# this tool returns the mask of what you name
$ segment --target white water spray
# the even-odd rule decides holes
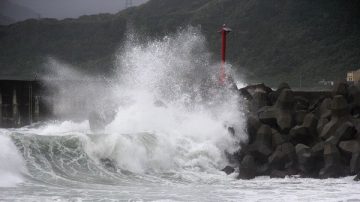
[[[63,90],[62,99],[58,99],[58,106],[73,106],[66,102],[67,98],[80,99],[87,107],[82,109],[82,112],[90,113],[90,109],[99,111],[104,110],[112,110],[116,112],[114,119],[106,125],[104,131],[99,134],[90,135],[85,147],[88,154],[97,159],[107,158],[113,160],[119,169],[139,173],[155,173],[180,172],[185,170],[211,172],[217,171],[226,165],[225,151],[233,152],[239,147],[238,142],[245,137],[243,131],[243,115],[241,109],[241,105],[236,92],[217,86],[218,65],[210,63],[210,55],[206,48],[205,39],[197,28],[189,28],[171,36],[167,36],[161,39],[141,43],[131,34],[127,42],[117,55],[116,66],[116,75],[109,83],[90,82],[85,86],[76,85],[69,87],[65,90],[60,86],[56,87]],[[52,60],[49,66],[56,66],[57,75],[61,75],[66,78],[67,73],[72,72]],[[78,75],[80,80],[84,80],[83,74],[71,73],[71,80]],[[44,127],[47,131],[55,132],[51,128],[59,127],[55,124]],[[228,126],[234,127],[236,131],[235,136],[228,132]],[[76,129],[83,129],[84,125],[80,123],[79,127],[74,127],[73,132],[80,132]],[[38,134],[44,134],[44,131],[37,131]],[[68,111],[76,112],[76,108]]]
[[[4,132],[2,129],[0,132],[0,163],[0,187],[10,187],[15,186],[15,185],[24,181],[23,176],[26,172],[26,168],[25,163],[22,157],[19,153],[16,147],[8,136],[5,136]]]

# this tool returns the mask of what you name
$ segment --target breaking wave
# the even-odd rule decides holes
[[[227,165],[226,152],[233,152],[239,149],[239,141],[246,138],[243,132],[243,114],[237,92],[228,88],[217,85],[218,64],[211,63],[211,56],[206,49],[206,41],[197,28],[188,28],[170,36],[146,42],[140,42],[135,35],[129,34],[128,40],[116,55],[114,77],[102,82],[89,82],[82,86],[67,84],[66,89],[63,85],[52,81],[50,76],[83,80],[95,80],[90,76],[79,73],[54,59],[50,59],[47,65],[52,69],[51,74],[43,77],[52,89],[61,90],[61,96],[57,100],[55,112],[60,116],[71,113],[83,114],[83,121],[66,120],[54,122],[47,122],[19,129],[6,130],[0,140],[6,144],[12,152],[15,144],[19,152],[12,153],[14,161],[10,166],[19,170],[0,167],[2,174],[7,170],[25,175],[30,180],[47,184],[73,186],[87,186],[87,184],[117,184],[129,181],[156,180],[195,181],[202,180],[203,174],[219,174],[221,168]],[[91,130],[87,116],[92,113],[96,113],[110,117],[100,130]],[[81,108],[74,107],[70,102],[75,99],[82,104]],[[229,133],[228,127],[235,127],[236,134]],[[14,182],[22,182],[16,178]],[[1,155],[8,153],[0,151]]]

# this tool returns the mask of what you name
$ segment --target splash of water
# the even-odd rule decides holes
[[[19,183],[23,182],[23,177],[21,176],[27,172],[26,168],[25,163],[21,155],[9,137],[4,135],[4,131],[0,131],[0,145],[1,143],[0,152],[0,162],[1,160],[0,167],[0,187],[10,187],[14,186]]]
[[[130,34],[126,44],[117,53],[115,77],[105,82],[93,82],[94,78],[85,75],[86,85],[71,85],[67,82],[67,88],[61,85],[55,84],[57,88],[62,90],[61,98],[57,99],[56,106],[67,106],[59,109],[64,115],[66,107],[70,107],[67,111],[75,112],[77,109],[69,101],[76,99],[81,103],[82,107],[80,111],[87,115],[93,110],[100,111],[112,110],[115,115],[113,120],[109,122],[100,134],[90,134],[84,144],[87,153],[95,159],[112,159],[119,169],[139,173],[154,173],[177,172],[186,170],[210,172],[217,170],[226,164],[225,151],[232,152],[238,149],[238,142],[245,137],[243,131],[243,116],[240,102],[236,92],[217,85],[217,79],[218,65],[210,62],[211,54],[207,51],[205,39],[197,28],[189,28],[158,40],[151,40],[145,43],[139,42],[136,36]],[[52,59],[48,66],[56,66],[57,75],[67,78],[67,74],[71,74],[71,79],[78,79],[84,81],[84,75],[80,73],[75,73]],[[37,131],[38,134],[55,135],[59,124],[50,124]],[[233,126],[237,132],[234,136],[228,132],[227,126]],[[82,122],[79,126],[73,126],[73,133],[84,127]],[[81,133],[91,133],[89,129],[87,131],[81,130]],[[65,130],[60,128],[58,135]],[[54,84],[53,79],[50,83]]]
[[[143,172],[151,170],[162,171],[187,167],[206,170],[224,162],[223,150],[236,150],[235,137],[230,136],[224,124],[229,123],[241,131],[241,112],[239,108],[239,101],[236,94],[226,89],[220,89],[213,85],[203,86],[209,83],[216,83],[217,67],[209,63],[211,55],[206,51],[205,39],[197,29],[190,28],[174,35],[165,37],[161,40],[151,41],[145,44],[140,43],[135,40],[129,40],[125,46],[126,51],[119,54],[117,60],[119,83],[114,86],[114,94],[121,103],[126,103],[118,108],[116,118],[106,128],[106,133],[114,135],[109,138],[116,138],[116,141],[108,141],[107,146],[113,142],[111,157],[116,159],[122,168],[137,172]],[[165,105],[158,107],[156,103],[160,101]],[[133,134],[126,136],[119,136],[119,134]]]

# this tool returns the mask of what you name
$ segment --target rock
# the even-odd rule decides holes
[[[269,87],[267,86],[263,83],[260,84],[257,86],[257,89],[261,89],[267,93],[268,94],[274,91]]]
[[[324,147],[324,155],[330,155],[337,154],[335,155],[339,154],[339,153],[335,145],[331,144],[326,144],[325,142]]]
[[[302,144],[297,144],[295,148],[296,153],[297,155],[301,153],[308,152],[311,154],[311,148],[309,146]]]
[[[258,161],[262,162],[266,162],[268,157],[272,152],[272,131],[270,127],[266,125],[262,125],[259,129],[257,133],[256,139],[254,143],[249,147],[250,154]]]
[[[255,141],[258,129],[261,127],[261,123],[257,117],[250,114],[248,115],[247,124],[247,129],[248,139],[249,137],[248,143],[251,144]]]
[[[315,140],[316,134],[317,119],[316,118],[312,113],[310,113],[306,115],[303,123],[301,126],[296,126],[290,130],[289,137],[290,135],[290,141],[294,144],[300,143],[304,144],[309,145]]]
[[[277,148],[280,144],[281,145],[286,142],[285,138],[277,131],[276,130],[272,130],[272,146],[273,150]]]
[[[298,110],[300,111],[296,111],[295,114],[295,121],[296,125],[302,125],[305,117],[307,113],[307,111],[305,110]]]
[[[257,167],[257,174],[258,176],[263,175],[269,175],[270,168],[268,164],[267,163],[263,163],[265,164],[259,165]]]
[[[353,117],[358,119],[359,117],[360,119],[360,105],[353,103],[351,104],[350,105],[350,110],[351,114]]]
[[[284,82],[283,82],[279,84],[277,91],[282,91],[284,89],[291,89],[288,83]]]
[[[244,157],[249,154],[249,147],[251,146],[243,142],[240,142],[240,149],[233,154],[232,155],[230,154],[231,159],[229,160],[229,158],[228,157],[229,162],[232,164],[240,164]],[[230,161],[230,160],[231,160],[233,161]],[[226,155],[226,152],[225,153]]]
[[[247,100],[252,100],[252,96],[251,95],[246,88],[242,88],[238,90],[240,91],[239,92],[241,96]]]
[[[339,95],[343,95],[341,96],[347,97],[348,95],[348,84],[345,82],[337,82],[334,86],[333,90],[333,94],[334,96]]]
[[[359,99],[360,92],[359,88],[353,85],[352,85],[348,87],[348,102],[353,103],[351,102],[355,102],[354,101]]]
[[[350,140],[348,141],[343,141],[339,143],[340,150],[344,152],[344,156],[348,159],[350,158],[350,174],[354,175],[355,174],[359,172],[360,172],[360,142],[357,140]]]
[[[336,129],[335,133],[326,140],[327,143],[331,143],[335,145],[337,145],[339,141],[352,139],[355,135],[357,131],[351,122],[345,122]]]
[[[339,147],[343,152],[348,153],[359,153],[360,151],[360,142],[356,140],[350,140],[346,141],[341,141],[339,145]]]
[[[325,99],[330,99],[330,103],[331,101],[331,99],[327,97],[323,96],[319,97],[321,98],[315,99],[317,100],[313,102],[309,107],[308,111],[316,113],[317,117],[320,117],[320,107]]]
[[[355,176],[354,181],[360,181],[360,172],[356,175],[358,176]]]
[[[254,96],[255,91],[262,91],[267,93],[268,94],[272,92],[272,89],[264,84],[262,83],[260,84],[246,86],[245,88],[240,89],[240,92],[243,96],[243,94],[246,94],[246,97],[250,97],[248,96],[249,94],[252,100],[253,94]]]
[[[291,129],[294,124],[294,120],[292,114],[288,112],[283,111],[279,111],[277,115],[277,123],[281,131],[285,132],[286,133]]]
[[[286,166],[295,162],[294,161],[296,155],[294,146],[290,143],[284,143],[276,148],[275,152],[268,158],[268,161],[271,167],[273,168],[282,170],[289,166]]]
[[[296,96],[295,99],[295,110],[300,111],[302,110],[307,111],[310,106],[309,100],[305,98],[300,96]]]
[[[320,137],[324,140],[325,140],[331,137],[335,133],[336,129],[340,126],[341,122],[337,119],[332,119],[331,121],[324,126],[320,134]]]
[[[251,105],[250,110],[255,112],[261,108],[270,104],[268,100],[268,96],[266,92],[264,91],[256,90],[253,96],[251,97],[253,97],[250,107]]]
[[[228,175],[232,174],[235,170],[234,168],[230,166],[227,166],[221,170],[226,173]]]
[[[294,101],[295,103],[293,92],[289,89],[285,89],[281,91],[281,93],[278,98],[276,104],[278,108],[287,109],[292,109],[293,107]]]
[[[321,134],[321,132],[323,129],[325,125],[329,123],[329,120],[326,118],[320,118],[317,125],[316,129],[318,134]]]
[[[357,153],[354,153],[353,152],[352,157],[350,161],[350,174],[353,175],[360,172],[360,154],[358,151]]]
[[[322,156],[324,151],[324,142],[320,141],[311,148],[312,153],[316,156]]]
[[[340,153],[336,147],[336,145],[330,144],[325,144],[324,149],[324,164],[325,162],[324,168],[321,169],[319,173],[319,177],[322,178],[335,178],[340,177],[345,175],[346,171],[341,158]]]
[[[278,99],[278,98],[282,92],[283,90],[288,89],[290,90],[291,89],[288,84],[283,82],[284,83],[280,83],[280,84],[277,89],[277,90],[270,93],[269,94],[270,101],[272,104],[276,104],[275,103]]]
[[[270,174],[270,178],[285,178],[288,174],[286,171],[276,170],[272,170]]]
[[[306,127],[308,129],[312,136],[316,136],[317,130],[318,120],[314,114],[310,113],[307,113],[305,117],[302,126]]]
[[[317,128],[318,134],[320,134],[322,129],[323,128],[325,124],[329,122],[331,118],[331,112],[330,108],[331,102],[332,100],[329,98],[324,98],[321,102],[318,108],[314,108],[314,109],[310,111],[313,112],[318,119],[318,124]]]
[[[347,109],[348,105],[347,107],[347,102],[345,98],[344,97],[340,95],[335,95],[331,103],[330,108],[332,110],[340,110]]]
[[[308,145],[310,145],[313,140],[313,138],[312,136],[306,127],[302,126],[295,126],[295,127],[291,129],[289,134],[290,138],[290,142],[294,143],[292,144],[300,143]]]
[[[320,137],[325,140],[334,135],[335,131],[345,122],[347,121],[351,121],[350,118],[348,110],[346,101],[343,96],[339,95],[337,95],[333,99],[330,107],[332,112],[331,121],[324,126],[320,134]]]
[[[312,147],[311,148],[311,152],[314,158],[314,163],[313,167],[314,167],[313,173],[304,173],[306,174],[310,174],[311,178],[312,177],[318,177],[319,171],[320,169],[324,167],[324,142],[320,141]]]
[[[351,114],[353,117],[358,118],[360,117],[360,91],[357,87],[353,86],[352,85],[349,89],[349,92],[348,101],[350,104],[349,106]]]
[[[304,174],[309,174],[316,169],[315,163],[316,165],[315,159],[312,153],[311,148],[303,144],[297,144],[295,148],[298,161],[298,163],[300,171]]]
[[[257,166],[254,159],[251,155],[246,155],[241,162],[240,166],[239,167],[239,172],[238,179],[246,179],[246,180],[255,178],[257,174],[256,169],[257,171]]]
[[[355,119],[360,117],[360,91],[357,87],[349,86],[345,83],[339,83],[333,90],[333,98],[329,98],[330,94],[326,92],[306,94],[302,92],[295,94],[304,96],[295,96],[287,84],[282,84],[276,91],[266,90],[256,87],[246,89],[252,100],[247,126],[247,131],[249,135],[249,145],[245,147],[241,157],[237,158],[240,163],[239,170],[240,170],[239,179],[250,179],[260,175],[267,174],[273,177],[284,177],[293,173],[301,174],[301,176],[326,178],[333,177],[339,177],[360,172],[360,119]]]
[[[293,106],[294,104],[294,98],[293,93],[291,90],[285,89],[283,90],[282,90],[280,95],[272,109],[273,109],[276,118],[276,122],[279,127],[280,130],[284,132],[288,132],[295,123],[294,116]]]
[[[258,143],[264,144],[270,147],[271,146],[272,130],[268,125],[262,125],[259,129],[257,133],[256,140],[256,142],[260,142]]]
[[[283,89],[275,105],[277,125],[279,126],[280,130],[286,132],[290,130],[294,124],[295,122],[293,116],[293,108],[294,100],[293,93],[292,91],[288,89]]]
[[[348,120],[353,124],[355,128],[358,132],[357,133],[354,137],[354,139],[359,138],[360,138],[360,119],[350,118]]]
[[[282,90],[280,95],[277,100],[275,105],[271,107],[267,106],[260,109],[258,113],[259,120],[263,123],[269,125],[273,128],[277,128],[282,132],[287,133],[292,127],[295,123],[294,114],[294,100],[293,93],[291,90],[285,89],[283,90]]]
[[[276,128],[277,126],[276,112],[274,108],[272,107],[267,106],[262,108],[261,108],[258,113],[258,117],[261,122],[270,126],[273,128]]]
[[[329,143],[330,144],[337,145],[339,140],[337,140],[339,139],[334,136],[330,136],[329,138],[325,140],[325,144]]]
[[[239,154],[240,150],[236,150],[238,151],[232,153],[225,150],[224,153],[226,157],[226,158],[230,164],[239,164],[240,162],[239,157],[240,159]]]
[[[331,99],[329,98],[325,98],[327,99],[324,99],[319,108],[320,117],[323,118],[330,118],[331,116],[331,112],[330,108],[331,104]]]

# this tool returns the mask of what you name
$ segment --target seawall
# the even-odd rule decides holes
[[[315,92],[299,91],[294,91],[285,83],[280,84],[279,88],[274,90],[262,84],[245,87],[239,90],[241,95],[245,98],[247,105],[247,124],[246,131],[249,137],[247,142],[242,143],[240,150],[229,156],[232,163],[239,168],[239,179],[251,179],[257,176],[265,175],[282,178],[291,175],[299,175],[303,177],[326,178],[332,178],[358,174],[360,170],[360,89],[356,86],[343,82],[335,85],[333,91],[319,91]],[[227,170],[232,171],[228,166]]]
[[[38,121],[43,120],[51,116],[52,112],[49,108],[49,102],[46,101],[50,99],[46,92],[45,87],[40,81],[12,80],[0,80],[0,128],[6,128],[21,127]]]

